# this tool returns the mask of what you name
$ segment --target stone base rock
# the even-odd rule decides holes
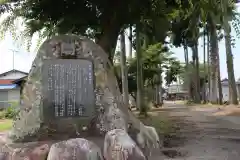
[[[31,142],[27,143],[18,143],[6,144],[2,145],[0,149],[1,149],[0,156],[0,160],[46,160],[49,150],[50,147],[53,142]]]
[[[137,134],[136,141],[138,145],[143,152],[146,157],[151,156],[153,150],[158,149],[160,148],[162,144],[160,144],[160,140],[157,132],[155,128],[151,126],[145,126],[145,128],[146,132],[140,132]],[[152,142],[156,142],[157,143],[152,143],[148,141],[146,141],[147,137],[146,137],[147,135],[152,138]]]
[[[132,140],[126,131],[121,129],[117,129],[110,131],[106,134],[104,144],[104,156],[106,160],[146,160],[146,159],[142,152],[138,147],[136,143]]]
[[[100,148],[94,143],[88,140],[80,138],[76,138],[78,139],[71,139],[64,141],[57,142],[55,141],[41,141],[37,142],[19,143],[11,143],[9,140],[5,141],[0,140],[0,160],[103,160],[103,159]]]
[[[89,158],[93,158],[90,160],[102,160],[102,153],[104,153],[105,160],[144,160],[150,157],[151,150],[154,148],[158,148],[158,146],[149,145],[148,140],[146,144],[145,138],[145,134],[141,132],[137,134],[136,140],[133,140],[129,135],[124,129],[115,129],[106,133],[105,139],[96,137],[88,137],[88,139],[79,138],[62,141],[38,141],[25,143],[21,143],[11,142],[11,140],[7,138],[6,134],[0,134],[0,160],[61,160],[63,159],[68,160],[73,160],[74,158],[77,160],[89,160]],[[155,137],[157,142],[158,137],[155,135],[155,128],[146,125],[149,134],[153,134],[152,137]]]
[[[91,142],[85,139],[79,138],[75,139],[71,139],[69,140],[56,143],[51,146],[47,160],[103,160],[103,159],[100,148],[98,146]]]

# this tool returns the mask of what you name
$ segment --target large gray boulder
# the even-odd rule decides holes
[[[143,151],[144,155],[148,157],[152,155],[152,151],[154,150],[161,149],[159,148],[163,146],[162,145],[160,141],[159,136],[155,128],[151,126],[145,126],[146,128],[146,132],[147,132],[149,136],[153,138],[153,141],[157,142],[155,143],[150,143],[147,141],[144,140],[147,138],[145,133],[143,135],[143,132],[139,132],[137,135],[136,141],[140,149]]]
[[[103,159],[100,148],[92,142],[85,139],[79,138],[75,139],[71,139],[66,141],[59,142],[52,145],[49,152],[47,160],[103,160]]]
[[[104,144],[104,158],[107,160],[146,160],[146,159],[142,152],[137,145],[131,138],[125,130],[121,129],[115,129],[108,132],[105,137]]]
[[[52,143],[53,142],[29,142],[27,143],[8,143],[0,145],[0,160],[46,160],[48,155],[49,150]]]

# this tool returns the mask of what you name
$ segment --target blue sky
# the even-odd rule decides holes
[[[0,49],[1,47],[0,56],[0,73],[8,71],[12,69],[13,69],[13,52],[10,50],[16,50],[19,52],[15,52],[14,61],[14,68],[19,70],[28,72],[30,68],[36,54],[34,51],[35,46],[34,42],[32,47],[31,48],[31,53],[27,52],[24,48],[22,48],[15,43],[10,35],[8,35],[3,39],[5,40],[0,41]],[[237,38],[234,29],[232,29],[232,36],[234,36],[236,40],[236,47],[231,49],[233,53],[234,59],[234,63],[235,77],[236,79],[240,78],[240,70],[238,65],[240,58],[240,39]],[[226,42],[222,41],[219,43],[220,65],[221,77],[222,79],[227,77],[226,57],[225,48],[225,43]],[[173,48],[172,50],[175,54],[175,55],[180,61],[184,62],[184,53],[183,48]],[[199,56],[201,63],[203,60],[203,47],[202,38],[200,38],[199,41]],[[128,46],[129,42],[127,38],[126,39],[126,45]],[[129,49],[130,48],[126,47],[127,51],[127,55],[129,53]],[[238,11],[240,12],[240,7],[238,7]],[[117,47],[119,50],[119,43]],[[189,49],[190,53],[190,58],[191,56],[191,52]],[[35,40],[32,41],[35,42]]]

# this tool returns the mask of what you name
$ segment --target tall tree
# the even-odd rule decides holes
[[[194,76],[194,82],[193,80],[194,85],[193,90],[194,88],[194,101],[195,103],[199,103],[201,102],[200,95],[200,85],[199,70],[199,63],[198,52],[198,48],[196,43],[193,43],[195,44],[191,47],[192,49],[193,64],[195,73]]]
[[[155,43],[157,44],[150,45],[147,50],[142,50],[142,61],[143,79],[143,83],[146,88],[152,87],[153,88],[157,85],[159,85],[158,75],[161,75],[165,70],[166,72],[165,76],[164,78],[166,82],[167,85],[173,83],[171,82],[176,82],[176,78],[182,71],[183,70],[181,65],[179,61],[174,57],[174,53],[170,52],[160,43]],[[137,85],[136,87],[137,81],[136,79],[137,75],[137,61],[136,57],[134,57],[127,63],[129,70],[128,68],[128,73],[129,93],[133,95],[135,97],[133,93],[137,93]],[[121,68],[119,63],[115,63],[115,71],[119,84],[120,88],[121,86]],[[161,65],[162,69],[160,70],[158,66],[159,65]]]
[[[232,12],[231,6],[232,7],[234,7],[235,3],[235,1],[229,0],[230,1],[222,0],[221,1],[221,8],[223,13],[222,16],[222,21],[224,32],[225,41],[226,55],[226,59],[228,75],[229,92],[230,98],[230,103],[238,105],[237,95],[237,91],[235,78],[234,71],[233,62],[233,58],[231,46],[231,28],[229,24],[229,17],[228,13],[229,13],[228,9],[230,8]]]
[[[132,52],[132,48],[133,46],[132,47],[133,40],[132,36],[133,37],[132,31],[133,33],[132,29],[132,25],[130,25],[129,28],[129,58],[132,58],[133,57]]]
[[[34,33],[39,32],[41,37],[51,36],[55,34],[65,34],[69,33],[85,35],[88,34],[86,30],[93,30],[93,37],[97,37],[97,42],[109,55],[109,59],[112,60],[113,56],[112,49],[115,48],[117,39],[120,31],[124,26],[138,22],[142,19],[148,19],[153,26],[157,25],[159,17],[164,17],[165,20],[173,14],[176,10],[181,8],[181,0],[177,2],[165,0],[163,1],[143,1],[140,3],[134,0],[120,0],[114,1],[104,0],[100,1],[94,0],[83,1],[67,0],[58,0],[57,5],[55,0],[42,1],[34,0],[15,0],[18,2],[12,11],[1,26],[2,31],[10,30],[16,17],[22,17],[26,24],[26,31],[22,32],[20,37],[28,35],[31,37]],[[165,26],[171,23],[168,20]],[[190,3],[184,3],[187,7]],[[153,27],[152,29],[156,31],[157,29]]]
[[[204,23],[203,30],[203,55],[204,59],[203,57],[204,70],[205,72],[207,71],[206,66],[206,26]],[[203,102],[206,103],[206,89],[207,91],[206,84],[206,79],[205,78],[207,77],[204,77],[203,90],[202,88],[203,96]],[[204,73],[206,74],[208,73],[206,73]]]
[[[183,71],[179,73],[181,81],[182,79],[184,86],[184,87],[189,85],[188,82],[189,84],[188,80],[189,82],[188,77],[190,77],[188,76],[193,77],[195,73],[195,69],[192,62],[190,62],[189,65],[189,71],[183,70]],[[205,64],[201,63],[199,65],[199,71],[200,83],[200,87],[203,88],[204,84],[205,81],[206,83],[206,79],[208,78],[208,72],[207,74],[208,66],[204,67],[204,65]],[[193,79],[190,83],[191,87],[189,88],[194,88],[193,81]],[[186,64],[185,65],[186,67]]]
[[[138,22],[136,25],[136,51],[137,67],[137,106],[140,110],[140,114],[142,115],[146,115],[147,113],[147,109],[145,105],[144,104],[144,100],[143,102],[144,97],[143,92],[143,83],[142,66],[142,53],[141,44],[140,29],[140,25]]]
[[[188,49],[186,40],[184,40],[184,44],[183,48],[184,46],[184,50],[185,64],[186,64],[185,67],[186,74],[189,76],[187,76],[188,78],[186,82],[185,81],[188,91],[188,100],[193,100],[193,96],[191,90],[191,80],[190,76],[191,77],[189,73],[190,73],[189,68],[189,60]]]
[[[210,84],[211,88],[209,92],[210,100],[211,103],[215,103],[215,105],[218,101],[217,91],[217,87],[218,75],[217,76],[218,70],[218,55],[218,47],[217,32],[215,19],[213,14],[212,13],[210,17],[209,15],[208,23],[209,22],[210,40],[211,54],[210,52],[211,73]]]
[[[218,51],[217,57],[218,66],[217,67],[217,75],[218,81],[217,79],[218,83],[218,104],[222,105],[223,104],[223,100],[222,85],[221,79],[220,66],[220,57]],[[219,48],[217,43],[217,46],[219,52],[219,50]]]
[[[123,98],[125,105],[129,106],[129,100],[128,83],[128,74],[126,62],[126,57],[125,38],[124,29],[123,29],[120,34],[120,44],[121,48],[120,55],[121,71],[122,77],[122,88]]]
[[[207,97],[208,101],[210,100],[210,95],[211,85],[210,80],[211,82],[210,71],[210,66],[211,68],[210,63],[210,40],[209,29],[208,28],[210,27],[206,27],[207,31],[207,61],[208,71],[207,69],[208,73],[208,91],[207,89],[208,93],[207,91],[208,95],[208,99]]]
[[[231,95],[230,103],[234,104],[238,104],[237,95],[236,83],[235,78],[233,64],[233,57],[231,47],[231,43],[230,28],[230,24],[229,26],[228,22],[224,22],[225,40],[226,56],[228,74],[229,88],[229,95]]]

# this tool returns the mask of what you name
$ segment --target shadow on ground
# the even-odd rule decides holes
[[[175,158],[184,157],[188,155],[187,151],[177,149],[183,147],[186,141],[187,143],[187,139],[182,133],[183,128],[185,131],[186,127],[190,127],[189,128],[195,127],[193,123],[192,124],[188,123],[185,123],[184,119],[183,119],[179,117],[171,117],[168,113],[173,109],[168,110],[162,109],[158,110],[154,110],[154,111],[149,113],[149,117],[147,118],[140,118],[144,124],[154,126],[156,129],[162,142],[162,147],[160,150],[163,155],[169,158]],[[159,155],[159,150],[158,153]]]

